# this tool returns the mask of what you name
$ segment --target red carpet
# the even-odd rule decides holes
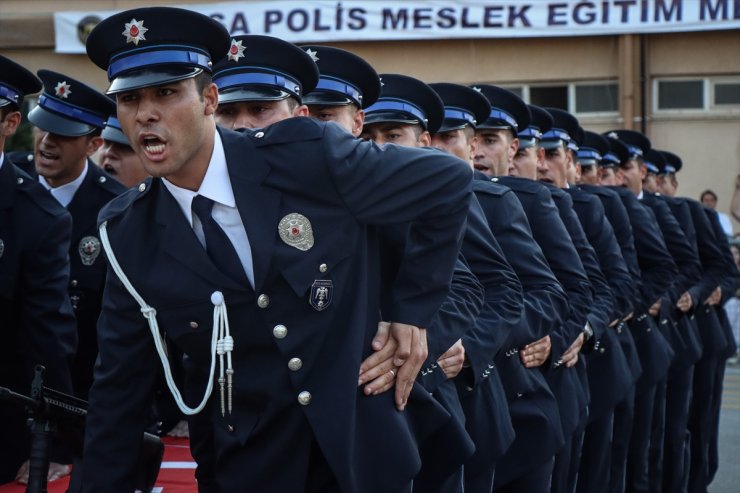
[[[197,493],[197,487],[194,477],[195,464],[189,450],[189,441],[184,439],[164,437],[163,440],[165,444],[165,451],[163,461],[154,492],[169,493]],[[48,484],[48,493],[65,493],[69,482],[69,476]],[[0,493],[25,493],[25,486],[11,483],[0,486]]]

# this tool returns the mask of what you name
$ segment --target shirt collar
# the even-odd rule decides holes
[[[1,170],[4,160],[4,152],[0,151],[0,168]]]
[[[85,178],[88,172],[88,163],[86,162],[82,172],[76,179],[66,184],[56,187],[52,187],[43,176],[39,175],[38,180],[43,187],[51,193],[54,197],[63,207],[67,207],[74,197]]]
[[[638,200],[642,200],[644,196],[644,190],[641,190],[639,194],[637,196]]]
[[[165,178],[161,179],[163,183],[177,201],[191,226],[192,226],[192,200],[197,195],[201,195],[210,199],[217,203],[230,207],[235,207],[235,200],[228,172],[222,140],[219,133],[215,130],[214,145],[210,161],[201,185],[197,191],[192,191],[173,184]]]

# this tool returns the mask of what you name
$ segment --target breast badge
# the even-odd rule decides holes
[[[283,242],[302,251],[306,251],[313,247],[314,243],[314,239],[312,227],[310,221],[303,215],[296,213],[292,213],[283,217],[279,223],[278,230],[281,238]]]
[[[99,255],[101,250],[101,243],[95,236],[86,236],[81,239],[78,247],[78,251],[83,265],[87,266],[91,266],[95,261]]]
[[[310,303],[312,307],[318,311],[322,311],[330,306],[333,295],[333,284],[331,280],[315,280],[311,287],[310,298]]]

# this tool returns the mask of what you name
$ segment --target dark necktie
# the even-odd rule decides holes
[[[196,195],[192,202],[192,210],[197,215],[201,222],[205,238],[206,248],[207,254],[218,269],[224,274],[228,276],[243,286],[249,283],[242,264],[232,243],[224,231],[212,217],[212,210],[214,205],[214,201],[201,195]]]

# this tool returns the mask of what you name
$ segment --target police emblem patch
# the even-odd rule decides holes
[[[227,57],[230,61],[238,62],[240,58],[244,58],[245,56],[243,53],[246,48],[243,44],[242,40],[237,41],[234,39],[232,39],[230,48]]]
[[[86,236],[81,239],[78,246],[78,250],[83,265],[87,266],[91,266],[95,261],[99,255],[101,250],[101,243],[95,236]]]
[[[279,223],[278,229],[280,237],[287,245],[292,246],[302,251],[308,251],[314,244],[314,238],[311,223],[305,216],[297,213],[292,213],[283,217]]]
[[[311,287],[310,298],[310,305],[318,311],[321,311],[329,307],[332,301],[333,295],[333,282],[330,280],[315,280]]]
[[[126,36],[126,43],[132,43],[138,46],[138,42],[146,40],[144,34],[149,30],[143,24],[144,21],[138,21],[133,17],[130,22],[124,24],[124,31],[120,34]]]

